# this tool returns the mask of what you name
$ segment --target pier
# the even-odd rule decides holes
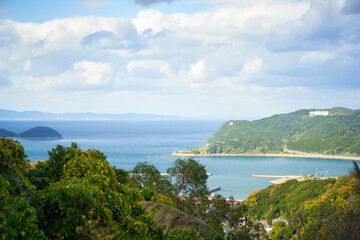
[[[287,176],[271,175],[252,175],[252,177],[259,178],[275,178],[277,179],[268,181],[269,183],[276,184],[280,184],[285,182],[289,180],[294,180],[294,179],[299,181],[304,177],[300,176]]]
[[[211,193],[221,190],[221,187],[220,186],[216,186],[218,187],[210,188],[208,191]]]
[[[131,173],[128,175],[133,176],[145,176],[149,174],[144,173]],[[174,174],[164,173],[160,173],[161,176],[179,176],[183,174]],[[207,176],[212,176],[212,173],[206,173]]]
[[[271,175],[254,175],[253,173],[252,177],[257,178],[283,178],[286,176]]]

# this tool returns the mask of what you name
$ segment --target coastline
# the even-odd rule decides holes
[[[330,159],[347,160],[351,160],[360,161],[360,156],[358,157],[347,156],[335,155],[327,155],[319,154],[307,153],[299,154],[295,153],[291,154],[292,153],[276,154],[188,154],[174,151],[171,155],[173,156],[184,157],[248,157],[252,156],[261,157],[276,157],[297,158],[311,158]]]

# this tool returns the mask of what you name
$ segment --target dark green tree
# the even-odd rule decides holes
[[[147,187],[152,189],[159,193],[160,193],[164,194],[168,196],[172,193],[170,192],[171,188],[171,184],[169,180],[165,177],[161,175],[157,168],[153,165],[151,165],[146,162],[139,162],[134,168],[131,172],[131,181],[132,179],[134,186],[140,188]]]
[[[63,174],[63,168],[66,163],[72,158],[81,154],[81,152],[76,143],[72,143],[70,147],[65,147],[58,145],[50,151],[48,151],[49,159],[45,161],[41,161],[36,164],[35,168],[28,170],[27,176],[33,185],[35,185],[39,190],[43,189],[48,186],[49,186],[50,182],[55,182],[59,181]]]
[[[12,139],[0,138],[0,174],[9,182],[11,187],[9,192],[13,195],[18,195],[22,192],[32,187],[28,180],[25,176],[27,169],[30,167],[29,162],[23,148],[18,141]]]
[[[292,226],[284,223],[283,221],[280,221],[273,224],[273,229],[271,233],[271,238],[275,240],[286,240],[291,239],[293,235],[295,232]]]
[[[191,158],[186,159],[178,159],[174,162],[173,166],[167,169],[167,173],[172,176],[172,180],[173,188],[172,186],[173,199],[176,204],[180,202],[181,200],[189,197],[194,198],[200,198],[204,196],[209,195],[206,183],[208,177],[206,173],[205,166],[200,164],[199,162]]]

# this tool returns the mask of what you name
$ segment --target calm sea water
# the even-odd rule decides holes
[[[111,164],[119,168],[130,170],[139,162],[145,161],[156,166],[163,173],[177,159],[169,154],[176,150],[184,150],[205,145],[208,139],[224,123],[219,121],[0,121],[0,127],[18,133],[36,126],[46,126],[56,129],[65,138],[61,140],[20,140],[31,162],[48,158],[47,151],[59,145],[70,146],[71,142],[76,142],[83,149],[96,148],[103,152]],[[196,159],[206,166],[206,170],[214,175],[208,178],[208,187],[221,186],[222,190],[217,193],[227,197],[231,195],[238,199],[246,199],[252,192],[268,186],[270,179],[252,178],[251,174],[284,175],[298,175],[302,173],[315,174],[316,171],[328,171],[331,176],[345,176],[352,167],[352,162],[345,160],[271,157],[196,157]]]

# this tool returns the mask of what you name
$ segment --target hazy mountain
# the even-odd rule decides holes
[[[0,120],[183,120],[188,119],[179,116],[167,115],[144,114],[132,113],[115,114],[99,113],[50,113],[38,111],[16,111],[10,110],[0,109]]]

